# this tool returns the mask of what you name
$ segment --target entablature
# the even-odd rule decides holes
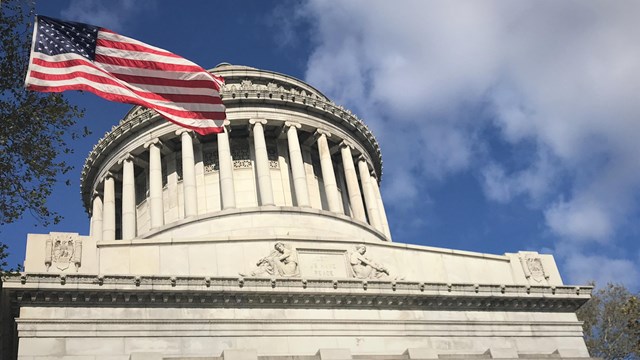
[[[96,306],[109,304],[113,306],[246,307],[354,308],[369,309],[476,311],[497,311],[574,312],[591,298],[592,286],[545,286],[478,284],[448,284],[392,280],[318,279],[218,277],[105,275],[23,273],[4,276],[4,291],[12,301],[22,306],[66,305],[81,306]]]

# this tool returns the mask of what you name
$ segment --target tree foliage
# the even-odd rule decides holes
[[[592,356],[602,358],[606,360],[623,359],[640,359],[640,331],[638,322],[640,317],[640,305],[637,296],[633,296],[624,286],[616,284],[606,284],[608,285],[595,291],[591,300],[581,307],[577,313],[579,319],[584,322],[583,327],[587,346]]]
[[[60,216],[48,208],[46,201],[59,177],[72,169],[62,156],[74,152],[67,141],[89,134],[87,129],[77,130],[75,126],[77,118],[82,116],[83,112],[75,106],[70,105],[62,95],[54,93],[41,93],[25,90],[24,81],[28,63],[34,17],[34,3],[26,0],[2,0],[0,6],[0,90],[0,154],[0,225],[13,222],[21,217],[27,210],[45,225],[60,221]]]
[[[633,347],[636,356],[640,357],[640,296],[636,295],[631,297],[626,303],[623,308],[623,313],[627,316],[628,322],[628,326],[631,336],[635,339]]]

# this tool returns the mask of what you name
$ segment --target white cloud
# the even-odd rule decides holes
[[[598,203],[592,203],[577,201],[571,202],[560,202],[555,204],[544,213],[549,227],[556,233],[567,238],[582,240],[596,240],[605,241],[612,235],[613,229],[613,225],[610,216],[604,209],[600,208]]]
[[[532,200],[532,204],[537,206],[545,201],[549,194],[559,170],[555,159],[545,151],[538,151],[534,160],[524,169],[507,174],[504,166],[494,162],[490,161],[481,168],[481,175],[482,185],[485,195],[492,200],[501,203],[507,203],[517,196],[525,194]]]
[[[154,4],[145,0],[111,0],[107,2],[96,0],[72,0],[67,8],[61,11],[61,17],[66,20],[86,23],[107,28],[116,31],[122,31],[126,25],[144,10],[148,11],[154,8]]]
[[[450,175],[465,171],[477,172],[487,198],[504,203],[525,195],[545,218],[548,229],[558,239],[581,247],[593,241],[615,247],[616,235],[631,213],[639,211],[635,193],[640,186],[640,149],[637,138],[640,131],[640,50],[636,43],[640,35],[640,3],[632,1],[603,2],[599,1],[406,1],[401,4],[387,1],[354,1],[342,2],[311,0],[306,6],[307,19],[315,26],[315,49],[308,63],[307,79],[336,101],[353,109],[368,123],[380,141],[385,161],[384,190],[405,196],[385,196],[387,203],[398,208],[417,206],[404,200],[416,189],[426,189],[425,182],[446,180]],[[525,144],[533,144],[533,155],[524,159],[508,152]],[[498,156],[489,150],[497,143],[506,151]],[[628,265],[628,261],[610,262],[615,269]]]
[[[634,262],[630,260],[609,258],[608,257],[595,255],[590,256],[577,253],[569,256],[565,262],[565,267],[567,275],[566,283],[575,284],[584,284],[590,281],[595,281],[597,286],[602,286],[608,283],[619,283],[624,284],[631,289],[636,289],[640,287],[640,272]]]

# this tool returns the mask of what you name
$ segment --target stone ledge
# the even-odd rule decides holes
[[[383,336],[387,337],[424,338],[436,337],[445,334],[451,338],[472,337],[503,337],[533,337],[562,338],[580,338],[582,334],[581,322],[574,320],[537,320],[506,321],[475,319],[477,320],[427,320],[407,319],[401,316],[391,319],[380,320],[314,318],[319,315],[304,315],[299,312],[296,318],[291,318],[291,312],[279,312],[283,309],[268,309],[287,316],[282,319],[270,318],[260,311],[241,319],[228,317],[213,316],[206,311],[189,314],[177,319],[161,309],[156,313],[145,311],[143,316],[139,311],[133,311],[124,316],[118,310],[110,313],[119,313],[122,318],[105,317],[79,318],[60,317],[56,318],[41,317],[17,318],[15,323],[22,338],[35,337],[93,337],[108,336],[147,337],[162,336],[170,331],[174,337],[223,336],[231,334],[241,337],[263,336],[278,337],[312,337],[316,336],[361,337]],[[500,355],[501,347],[493,350],[494,355]],[[100,312],[109,311],[102,306]],[[156,315],[160,317],[147,318]],[[217,312],[221,309],[212,309]]]
[[[327,210],[322,210],[311,208],[284,206],[257,206],[255,207],[248,207],[226,209],[214,212],[177,220],[166,224],[156,229],[149,230],[138,238],[129,242],[134,243],[139,239],[147,239],[158,235],[168,231],[174,230],[180,226],[210,220],[232,216],[253,214],[251,215],[276,214],[292,214],[304,216],[310,215],[313,216],[321,216],[330,218],[351,224],[361,229],[371,233],[383,242],[389,242],[392,240],[386,237],[383,233],[376,229],[370,224],[363,222],[346,215],[334,213]],[[117,243],[122,243],[122,240],[113,240]],[[323,238],[319,235],[318,239]]]
[[[142,276],[24,273],[4,276],[4,293],[10,293],[13,300],[23,304],[70,304],[91,306],[101,304],[119,305],[132,304],[156,306],[235,307],[271,307],[332,308],[339,306],[345,308],[366,308],[440,310],[492,310],[556,312],[573,312],[590,298],[592,287],[584,286],[537,286],[423,283],[419,282],[342,279],[254,278]]]

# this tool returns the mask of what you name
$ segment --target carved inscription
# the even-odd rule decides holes
[[[316,278],[344,278],[348,277],[346,265],[346,252],[339,250],[333,251],[329,250],[303,249],[299,249],[301,275],[305,277]]]

